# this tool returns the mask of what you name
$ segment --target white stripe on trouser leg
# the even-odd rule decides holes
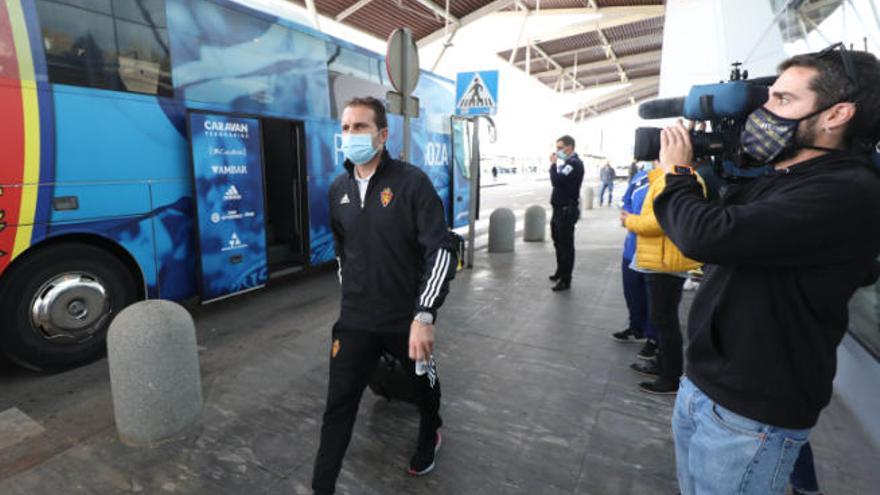
[[[425,289],[422,294],[420,298],[420,305],[424,306],[431,291],[431,288],[435,280],[442,261],[444,250],[439,250],[437,255],[435,259],[435,263],[430,277],[426,283]]]
[[[451,255],[447,251],[446,254],[445,261],[438,278],[438,282],[432,296],[428,301],[425,307],[433,307],[434,303],[436,299],[439,295],[441,291],[443,284],[445,281],[447,272],[450,266]]]
[[[342,284],[342,273],[341,258],[339,257],[336,258],[338,265],[338,277],[340,285]]]

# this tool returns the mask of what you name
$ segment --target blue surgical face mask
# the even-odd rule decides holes
[[[344,154],[345,158],[349,160],[356,165],[361,165],[367,163],[375,156],[378,151],[373,145],[373,135],[370,133],[362,134],[343,134],[342,139],[341,150]]]
[[[567,153],[563,150],[557,150],[556,154],[558,159],[563,160],[567,160],[568,156],[569,157]]]

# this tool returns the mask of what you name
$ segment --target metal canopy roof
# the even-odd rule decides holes
[[[559,8],[573,9],[573,4],[578,4],[577,12],[600,14],[596,19],[566,28],[550,37],[528,40],[520,47],[497,54],[555,91],[562,92],[577,92],[629,83],[629,85],[574,109],[564,116],[578,122],[654,97],[658,94],[665,7],[665,0],[546,0],[541,3],[541,9],[554,8],[547,5],[565,5]],[[522,0],[527,6],[536,7],[538,0]]]
[[[429,0],[291,0],[291,2],[305,7],[311,12],[316,12],[382,39],[386,39],[396,28],[407,27],[411,30],[420,47],[454,33],[457,29],[473,22],[487,15],[513,6],[518,0]]]
[[[614,101],[602,100],[571,112],[568,117],[578,120],[620,107],[618,101],[631,104],[656,95],[659,87],[660,53],[663,29],[664,0],[339,0],[289,0],[307,8],[314,17],[318,13],[382,39],[387,38],[395,28],[404,26],[411,29],[420,47],[445,38],[446,47],[451,43],[458,29],[495,12],[504,11],[510,16],[522,12],[524,24],[532,16],[547,15],[572,15],[597,14],[595,19],[570,26],[552,35],[536,39],[521,40],[520,45],[498,54],[516,67],[526,71],[552,89],[566,91],[605,87],[623,82],[632,82],[628,92],[612,94]]]
[[[497,11],[509,15],[522,14],[524,28],[529,19],[543,15],[555,15],[562,19],[567,15],[597,14],[594,19],[569,26],[552,35],[534,39],[521,39],[517,46],[497,54],[555,91],[564,93],[631,83],[618,90],[572,109],[565,116],[579,122],[654,97],[658,94],[665,7],[665,0],[287,0],[305,7],[316,19],[318,13],[382,39],[387,38],[394,29],[404,26],[411,29],[420,47],[445,38],[445,47],[450,45],[458,29]],[[778,20],[785,39],[790,40],[816,28],[817,24],[841,4],[844,0],[770,0],[775,12],[787,6],[794,12]]]

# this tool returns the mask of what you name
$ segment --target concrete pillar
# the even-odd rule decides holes
[[[490,214],[489,236],[488,251],[491,253],[505,253],[514,251],[514,246],[516,219],[515,215],[509,208],[498,208]]]
[[[194,323],[189,313],[177,303],[161,300],[146,300],[130,306],[117,315],[110,326],[107,341],[112,394],[116,424],[120,439],[125,444],[136,446],[153,445],[182,433],[196,422],[202,408],[202,393]]]
[[[770,26],[774,16],[770,0],[667,0],[664,24],[663,52],[661,60],[660,97],[671,97],[684,96],[693,84],[709,84],[728,79],[732,63],[736,61],[743,62],[751,77],[775,75],[777,65],[786,58],[781,34],[777,24]]]
[[[524,241],[544,241],[546,233],[546,211],[542,206],[534,205],[528,208],[525,213],[524,228]]]
[[[583,209],[588,210],[592,210],[593,208],[594,195],[594,191],[591,186],[587,186],[584,191],[583,198]]]

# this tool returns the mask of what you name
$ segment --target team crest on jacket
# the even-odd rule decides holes
[[[380,197],[382,206],[386,207],[390,204],[393,199],[394,195],[390,188],[385,188],[381,193]]]

